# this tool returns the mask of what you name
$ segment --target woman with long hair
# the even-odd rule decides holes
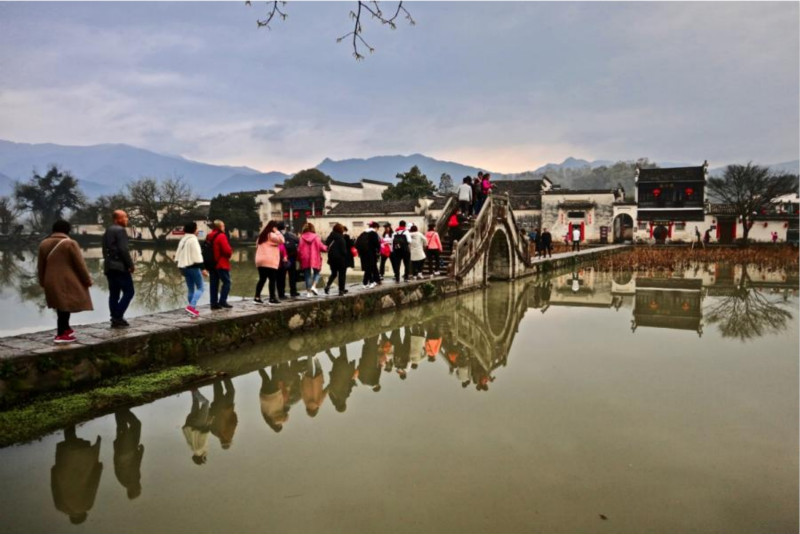
[[[321,252],[327,251],[327,247],[323,244],[312,223],[306,223],[303,228],[298,247],[298,260],[304,275],[306,291],[306,296],[318,295],[316,285],[319,280],[322,262],[321,256]]]
[[[280,302],[277,297],[276,287],[279,265],[286,258],[281,258],[280,246],[284,243],[284,238],[277,228],[277,223],[270,220],[259,235],[257,243],[255,262],[258,269],[259,278],[255,291],[255,296],[254,301],[262,305],[261,292],[266,281],[269,280],[269,304],[279,304]]]
[[[188,305],[184,309],[191,317],[199,317],[199,312],[196,307],[198,302],[204,291],[203,277],[208,275],[204,266],[201,247],[197,236],[198,228],[196,222],[189,222],[183,226],[184,234],[177,248],[175,260],[179,269],[184,276],[188,291],[187,298]]]

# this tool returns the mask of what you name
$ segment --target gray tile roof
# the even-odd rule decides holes
[[[695,167],[658,168],[650,169],[640,169],[639,182],[681,181],[705,181],[704,169],[702,165]]]
[[[410,214],[414,213],[417,206],[417,200],[411,199],[407,200],[393,200],[389,201],[377,200],[351,201],[342,201],[329,211],[328,215],[367,215],[390,214]]]
[[[325,186],[320,184],[317,185],[289,187],[282,190],[271,197],[271,200],[285,200],[307,198],[323,198]]]

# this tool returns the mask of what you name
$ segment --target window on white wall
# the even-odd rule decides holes
[[[353,227],[356,228],[361,228],[364,226],[364,222],[362,221],[353,221]]]
[[[648,225],[646,221],[640,221],[638,224],[638,228],[639,230],[643,230],[647,229]]]
[[[680,231],[686,230],[685,229],[686,227],[686,223],[684,222],[676,222],[675,225],[675,230]]]

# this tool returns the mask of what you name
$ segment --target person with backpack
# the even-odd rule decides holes
[[[284,242],[284,238],[277,228],[277,223],[270,220],[258,236],[255,259],[255,263],[259,274],[259,278],[255,290],[254,303],[263,304],[261,293],[266,281],[269,280],[269,304],[280,304],[277,294],[277,281],[280,264],[285,260],[280,249]]]
[[[402,263],[403,269],[403,278],[405,282],[409,281],[410,273],[410,262],[411,260],[409,246],[408,234],[406,230],[406,222],[401,220],[398,227],[395,231],[392,238],[392,245],[391,260],[394,273],[395,282],[400,283],[400,268]]]
[[[284,251],[287,261],[282,263],[279,269],[277,284],[278,299],[286,299],[286,280],[287,274],[289,281],[289,296],[295,298],[299,296],[296,285],[299,277],[299,270],[297,258],[298,254],[299,239],[295,234],[286,229],[286,225],[282,221],[277,223],[277,228],[284,238]]]
[[[408,236],[410,259],[412,268],[411,277],[415,279],[422,279],[422,274],[426,257],[425,249],[427,242],[424,236],[418,231],[418,227],[415,225],[411,225]]]
[[[349,293],[345,287],[347,269],[352,257],[350,250],[344,237],[344,226],[338,223],[336,223],[327,238],[326,243],[328,254],[328,263],[331,270],[331,274],[324,289],[325,294],[329,294],[331,285],[338,276],[339,296]]]
[[[51,234],[41,242],[38,252],[37,272],[39,285],[44,289],[45,297],[48,307],[56,310],[57,318],[57,332],[53,342],[57,344],[72,343],[77,340],[69,323],[71,313],[94,310],[89,290],[93,282],[85,263],[78,244],[68,236],[72,227],[67,221],[59,220],[53,224]]]
[[[385,223],[383,227],[384,229],[381,240],[381,255],[379,273],[381,282],[384,278],[386,261],[391,257],[393,238],[393,231],[389,223]]]
[[[230,259],[232,255],[232,248],[225,230],[225,223],[221,220],[215,220],[213,224],[214,228],[209,234],[204,242],[203,255],[204,264],[209,273],[211,310],[216,310],[233,308],[227,301],[231,285],[230,268],[231,270]]]
[[[204,265],[201,247],[197,235],[198,230],[196,222],[190,222],[184,225],[184,235],[178,245],[175,258],[178,267],[185,279],[188,291],[187,298],[188,304],[184,309],[191,317],[198,317],[200,314],[196,307],[198,302],[204,291],[203,277],[208,275]]]
[[[427,244],[427,256],[429,263],[431,274],[432,277],[438,275],[441,267],[441,253],[443,249],[442,243],[439,235],[435,228],[435,224],[432,223],[428,225],[428,230],[425,235],[425,237]]]
[[[327,251],[327,247],[323,244],[312,223],[306,223],[303,228],[298,247],[298,259],[300,267],[304,274],[305,285],[306,289],[306,296],[318,295],[316,285],[319,280],[322,261],[320,252]]]
[[[377,222],[371,222],[366,230],[360,234],[355,243],[356,248],[361,262],[361,266],[364,273],[362,283],[365,288],[373,288],[380,283],[380,276],[378,270],[378,257],[380,253],[381,243],[381,239],[378,235],[377,230],[379,226]]]

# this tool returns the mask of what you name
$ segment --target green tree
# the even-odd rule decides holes
[[[33,227],[37,231],[48,232],[55,221],[64,217],[66,211],[79,209],[85,202],[85,198],[78,185],[78,181],[68,172],[62,172],[55,166],[51,166],[43,177],[34,172],[32,178],[26,183],[16,182],[14,186],[14,197],[17,209],[30,213]]]
[[[4,196],[0,198],[0,233],[5,234],[9,233],[13,225],[17,222],[19,213],[11,199]]]
[[[433,183],[429,181],[426,175],[422,174],[419,168],[415,165],[407,173],[399,173],[395,176],[400,180],[396,185],[391,185],[383,192],[382,196],[383,200],[416,199],[422,198],[431,195],[436,189]]]
[[[131,209],[131,203],[127,196],[122,192],[113,194],[100,196],[92,202],[87,203],[83,206],[75,211],[71,217],[71,221],[76,224],[99,224],[107,226],[113,223],[113,211],[117,209]]]
[[[164,239],[169,231],[183,222],[188,213],[192,212],[196,204],[196,198],[191,189],[181,178],[175,178],[167,179],[160,183],[153,178],[143,178],[127,184],[126,201],[130,219],[132,225],[146,227],[153,239]]]
[[[292,177],[284,182],[284,187],[289,187],[304,186],[309,183],[313,184],[327,184],[333,181],[331,177],[315,168],[310,169],[301,170]]]
[[[439,183],[438,190],[441,194],[447,195],[455,191],[455,190],[452,178],[448,173],[442,173]]]
[[[233,193],[225,195],[218,195],[211,200],[208,217],[212,221],[216,219],[223,220],[226,224],[226,228],[235,229],[252,233],[257,233],[260,229],[260,222],[257,205],[255,199],[256,193]]]
[[[798,187],[798,177],[792,175],[772,173],[768,167],[755,165],[750,162],[745,165],[736,164],[727,166],[722,178],[709,178],[707,184],[709,193],[723,203],[732,207],[734,212],[741,220],[743,228],[743,241],[747,245],[749,232],[754,217],[771,208],[773,200],[780,196],[797,191]]]

